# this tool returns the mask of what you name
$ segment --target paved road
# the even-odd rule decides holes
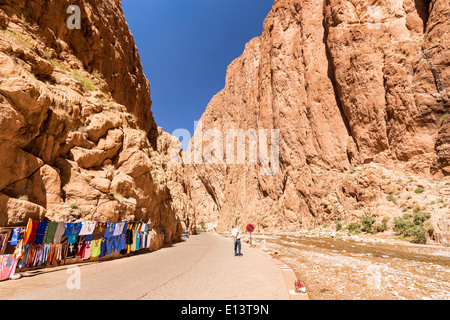
[[[0,282],[0,300],[9,299],[102,299],[207,300],[253,300],[276,300],[280,299],[289,300],[288,292],[282,271],[265,255],[243,243],[243,256],[235,258],[232,247],[232,240],[213,233],[192,236],[181,242],[153,252],[107,261],[77,264],[79,268],[68,273],[71,269],[66,266],[31,272],[32,276],[24,277],[18,280],[9,280]],[[75,287],[79,284],[80,288]]]

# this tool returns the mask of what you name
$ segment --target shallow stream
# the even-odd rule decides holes
[[[370,236],[341,236],[337,237],[323,236],[311,236],[291,234],[281,235],[252,235],[252,244],[261,250],[274,256],[290,266],[296,274],[298,279],[305,282],[310,299],[426,299],[434,300],[450,299],[450,248],[442,245],[419,245],[392,238],[378,238]]]

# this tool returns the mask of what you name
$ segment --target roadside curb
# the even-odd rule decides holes
[[[275,258],[271,257],[271,261],[281,269],[284,277],[287,289],[288,289],[290,300],[309,300],[308,294],[306,293],[299,293],[295,292],[295,284],[294,284],[297,279],[295,273],[291,268],[281,261]]]
[[[254,249],[260,253],[267,256],[270,261],[280,268],[284,278],[286,287],[288,291],[290,301],[291,300],[309,300],[309,297],[307,293],[299,293],[295,291],[295,282],[297,278],[293,269],[278,259],[272,256],[260,248],[260,247],[253,244],[252,245],[247,241],[242,241],[247,244],[250,248]],[[223,237],[228,238],[223,234],[217,234]]]
[[[297,278],[292,268],[291,268],[280,260],[271,256],[271,255],[265,252],[259,248],[255,246],[251,246],[259,252],[265,255],[267,255],[270,260],[281,269],[283,275],[290,299],[291,300],[309,300],[308,293],[297,293],[295,290],[295,282]]]

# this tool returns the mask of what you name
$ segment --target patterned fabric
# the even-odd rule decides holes
[[[18,259],[17,259],[12,255],[3,255],[1,256],[0,257],[0,281],[5,280],[10,278],[15,274],[15,270],[17,265]]]
[[[94,231],[97,223],[94,221],[86,221],[82,222],[82,227],[79,233],[79,235],[89,235],[93,234]]]

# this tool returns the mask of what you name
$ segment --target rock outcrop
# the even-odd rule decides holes
[[[401,214],[401,207],[397,206],[385,211],[375,209],[391,191],[380,177],[386,169],[392,180],[412,178],[442,184],[436,197],[448,200],[449,184],[450,121],[446,118],[450,110],[449,87],[449,4],[444,0],[418,1],[276,0],[264,23],[262,35],[248,42],[243,53],[228,66],[225,86],[210,102],[200,120],[201,128],[196,131],[197,138],[216,128],[224,138],[228,129],[242,129],[251,138],[251,132],[258,134],[264,130],[277,129],[279,134],[279,166],[273,175],[261,174],[262,160],[254,165],[249,156],[250,144],[246,144],[246,160],[240,164],[227,162],[225,155],[210,153],[214,140],[226,148],[225,138],[205,139],[196,145],[194,136],[188,151],[193,155],[201,145],[205,159],[191,166],[189,188],[196,211],[197,222],[218,221],[217,230],[226,232],[235,221],[243,227],[247,223],[254,223],[259,231],[295,230],[316,226],[339,219],[351,219],[364,215],[381,216]],[[449,219],[447,205],[432,211],[437,219]],[[222,163],[206,163],[205,153],[223,159]],[[263,144],[273,149],[275,144],[263,135]],[[446,226],[443,232],[450,242],[450,230]],[[358,179],[354,179],[354,172],[358,172]]]
[[[168,171],[165,158],[171,143],[178,144],[171,136],[158,129],[152,116],[149,84],[143,73],[138,53],[122,12],[119,0],[99,1],[86,0],[77,2],[81,12],[81,29],[69,29],[67,25],[69,1],[15,1],[0,1],[0,157],[0,226],[25,225],[28,218],[70,222],[86,220],[107,221],[148,221],[153,232],[152,248],[156,249],[167,243],[180,240],[181,233],[192,226],[186,219],[188,197],[177,172],[183,170],[180,165]]]

